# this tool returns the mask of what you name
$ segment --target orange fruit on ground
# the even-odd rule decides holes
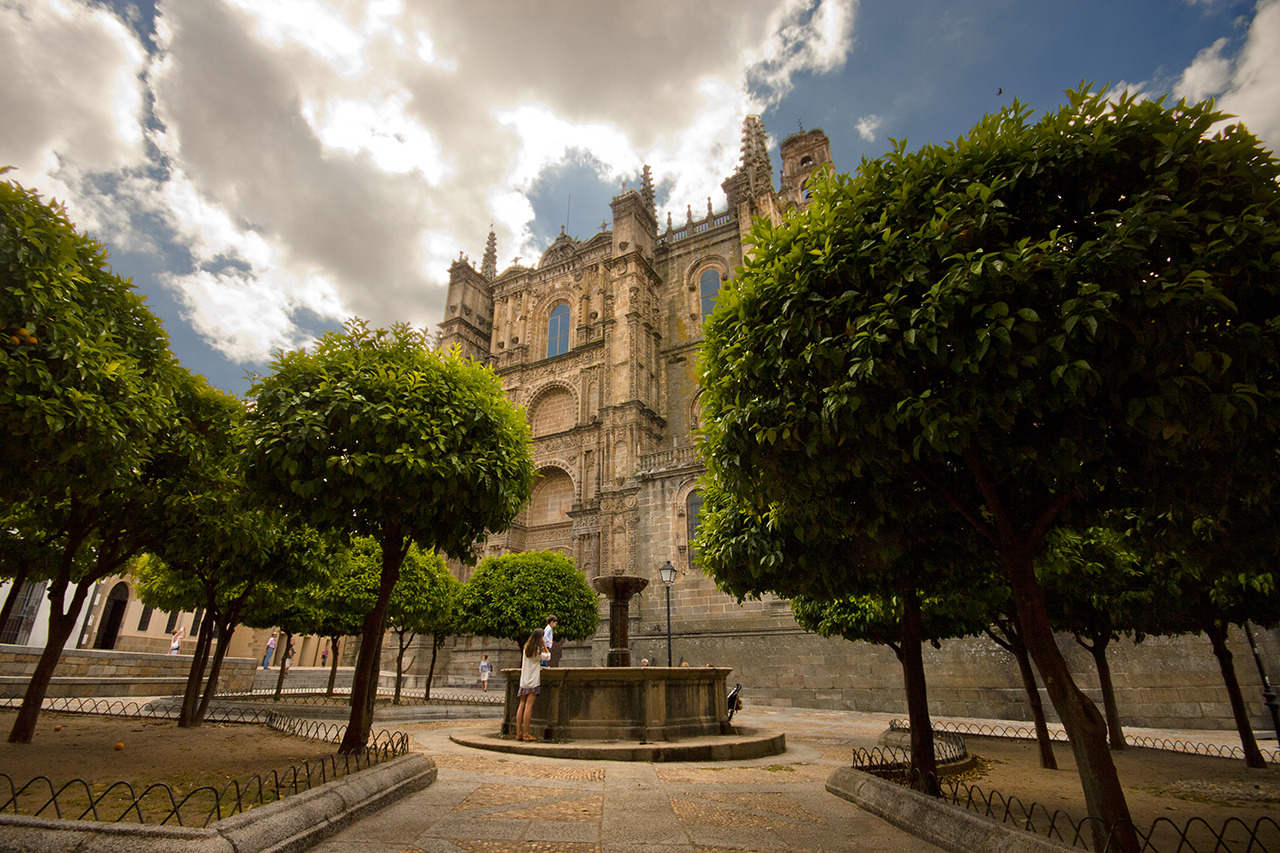
[[[122,751],[125,747],[124,743],[120,742],[122,743],[117,743],[114,748],[117,751]]]
[[[59,731],[63,728],[62,727],[61,725],[57,725],[53,728],[55,732]]]

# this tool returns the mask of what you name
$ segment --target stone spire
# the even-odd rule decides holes
[[[496,248],[496,234],[492,229],[488,236],[485,253],[483,257],[481,269],[481,274],[486,281],[491,281],[495,278],[497,273],[496,266],[497,261]]]
[[[741,152],[743,168],[749,170],[753,167],[763,164],[769,164],[769,171],[772,172],[771,161],[768,152],[766,133],[761,119],[755,115],[747,115],[743,123]]]
[[[652,216],[656,219],[656,212],[655,195],[650,166],[646,163],[643,168],[642,183],[642,189],[641,194]]]

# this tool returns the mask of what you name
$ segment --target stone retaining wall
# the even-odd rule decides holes
[[[50,698],[114,697],[176,695],[183,691],[192,661],[191,655],[154,654],[114,650],[69,649],[63,652],[46,695]],[[41,654],[41,649],[26,646],[0,645],[0,697],[22,697]],[[221,690],[246,690],[253,685],[255,660],[229,657],[223,660],[219,681]]]

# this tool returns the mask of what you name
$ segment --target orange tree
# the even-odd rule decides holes
[[[373,330],[355,319],[341,332],[326,333],[311,350],[278,353],[269,374],[256,380],[249,392],[254,402],[246,419],[246,477],[252,488],[323,532],[371,536],[382,549],[378,596],[364,620],[352,688],[350,723],[340,749],[345,753],[365,748],[371,726],[381,649],[391,595],[410,544],[471,561],[474,541],[507,527],[529,497],[534,475],[528,426],[521,410],[506,400],[494,372],[453,352],[431,352],[426,336],[401,323],[388,330]]]
[[[75,230],[60,205],[43,203],[36,193],[7,180],[0,184],[0,429],[0,524],[19,533],[34,557],[6,568],[17,590],[34,570],[49,581],[49,640],[30,679],[9,741],[31,742],[41,704],[61,652],[95,583],[116,571],[169,530],[171,511],[204,488],[207,461],[220,437],[206,434],[205,425],[222,411],[226,402],[179,366],[169,351],[167,335],[129,282],[111,273],[103,247]]]
[[[1050,530],[1059,524],[1094,525],[1107,507],[1199,500],[1221,467],[1258,433],[1275,440],[1280,290],[1274,259],[1280,248],[1280,166],[1241,125],[1210,133],[1223,116],[1209,106],[1112,99],[1084,88],[1058,111],[1033,122],[1023,104],[986,118],[956,142],[909,152],[902,143],[882,159],[863,161],[857,177],[820,180],[807,213],[753,230],[754,252],[721,295],[702,351],[708,484],[698,545],[703,565],[719,576],[767,574],[752,554],[786,561],[787,553],[766,543],[830,537],[885,542],[932,516],[961,519],[996,550],[1027,644],[1069,737],[1099,847],[1113,827],[1112,849],[1135,850],[1138,841],[1107,744],[1105,718],[1078,687],[1056,643],[1033,564]],[[859,571],[859,563],[830,548],[834,560],[810,561],[802,572],[820,586]],[[770,528],[780,518],[792,528],[782,540]]]

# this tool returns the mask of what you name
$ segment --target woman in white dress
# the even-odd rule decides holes
[[[516,738],[521,741],[536,742],[538,738],[531,735],[530,728],[532,711],[535,699],[540,691],[541,665],[541,657],[545,649],[544,636],[542,630],[534,630],[525,643],[523,649],[521,675],[518,693],[519,700],[516,723]]]

